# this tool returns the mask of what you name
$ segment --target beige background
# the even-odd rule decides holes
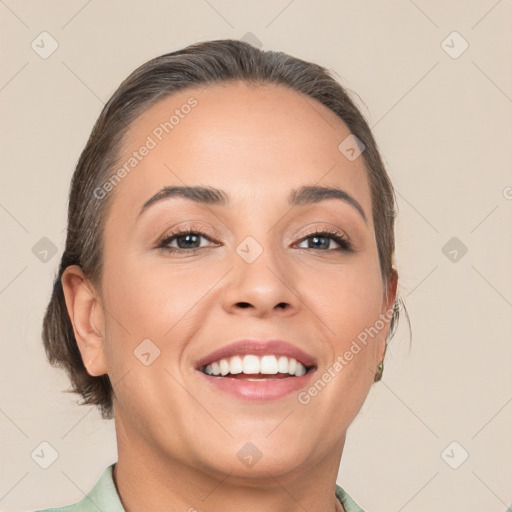
[[[0,427],[1,431],[0,510],[16,512],[78,501],[116,456],[113,422],[102,421],[95,410],[76,406],[76,396],[61,392],[67,385],[66,376],[46,363],[40,336],[41,321],[64,243],[67,191],[75,162],[104,103],[130,71],[150,58],[200,40],[255,37],[265,49],[278,49],[331,68],[339,74],[344,85],[357,92],[378,141],[397,190],[399,208],[397,260],[403,293],[414,329],[411,347],[404,321],[389,351],[383,381],[374,387],[362,411],[350,429],[338,481],[369,512],[503,512],[512,500],[512,314],[512,171],[512,70],[510,66],[512,3],[506,0],[456,1],[253,1],[216,0],[129,2],[93,1],[0,1],[2,48],[0,90],[2,148],[0,206],[2,237],[0,292],[2,321]],[[50,443],[59,456],[47,470],[35,463],[43,441]],[[57,252],[41,262],[32,249],[45,236],[56,246]],[[51,50],[51,42],[44,30],[59,43],[56,52],[44,59],[31,48],[32,41]],[[461,243],[469,250],[462,257]],[[453,236],[459,240],[445,247]]]

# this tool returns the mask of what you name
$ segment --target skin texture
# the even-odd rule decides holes
[[[140,116],[128,132],[119,161],[121,166],[146,140],[153,130],[193,96],[198,104],[116,187],[104,230],[104,265],[101,286],[95,287],[76,266],[69,267],[62,278],[66,301],[82,357],[91,375],[108,374],[115,390],[114,405],[119,458],[113,475],[126,511],[146,510],[255,511],[342,510],[333,493],[347,429],[364,402],[384,353],[389,323],[306,405],[298,403],[297,392],[275,401],[242,401],[213,389],[195,369],[195,361],[216,349],[239,339],[283,339],[316,357],[320,377],[366,328],[371,326],[393,306],[398,279],[382,280],[372,220],[371,194],[362,157],[350,162],[337,147],[350,134],[346,126],[323,105],[281,86],[251,86],[235,83],[186,90],[160,101]],[[229,205],[207,205],[177,197],[154,203],[138,218],[142,205],[164,186],[202,185],[223,189],[230,198]],[[364,208],[367,223],[353,206],[336,198],[291,208],[286,201],[291,190],[305,185],[336,186],[348,192]],[[191,227],[206,234],[199,250],[173,252],[155,246],[176,227]],[[302,240],[327,227],[348,236],[355,252],[343,252],[333,239],[324,249]],[[143,339],[150,339],[161,352],[151,365],[145,366],[133,354]],[[264,250],[250,265],[235,250],[248,235],[254,238]],[[242,464],[236,453],[249,441],[263,454],[252,468]]]

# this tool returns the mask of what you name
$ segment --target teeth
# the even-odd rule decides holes
[[[237,374],[242,373],[243,369],[242,359],[238,356],[233,356],[229,361],[229,373],[233,374]]]
[[[242,357],[236,356],[211,363],[204,367],[203,372],[209,375],[217,376],[234,375],[241,373],[249,375],[261,374],[266,375],[274,375],[278,373],[287,373],[292,376],[303,376],[307,371],[306,367],[295,359],[284,356],[269,355],[259,356],[249,354]],[[245,379],[255,381],[260,379]]]
[[[213,375],[218,375],[221,373],[220,366],[218,362],[213,362],[212,365],[212,371]]]
[[[266,355],[261,358],[261,374],[277,374],[278,372],[278,365],[276,357],[272,355]]]
[[[229,363],[226,359],[222,359],[219,363],[220,368],[220,372],[222,376],[224,376],[229,373],[230,368],[230,364]]]
[[[294,375],[297,368],[297,362],[295,359],[291,358],[289,359],[288,368],[288,373],[292,375]]]
[[[289,365],[289,359],[285,356],[280,356],[278,362],[278,372],[281,373],[288,373]]]
[[[260,362],[258,357],[254,355],[246,355],[243,359],[243,374],[256,374],[260,373]]]
[[[306,369],[301,363],[297,362],[297,366],[295,372],[295,376],[301,376],[305,374],[306,373]]]

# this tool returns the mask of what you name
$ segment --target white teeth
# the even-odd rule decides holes
[[[254,355],[246,355],[243,359],[243,374],[256,374],[260,373],[260,362],[258,357]]]
[[[230,369],[230,365],[228,361],[226,359],[222,359],[219,363],[220,368],[220,372],[222,376],[224,376],[229,373]]]
[[[276,357],[272,355],[266,355],[261,358],[261,374],[277,374],[278,372],[278,365]]]
[[[213,375],[220,375],[221,371],[220,370],[220,366],[218,362],[213,362],[212,365],[212,371]]]
[[[241,373],[249,375],[259,374],[268,375],[274,375],[278,373],[287,373],[292,376],[301,376],[308,372],[306,367],[295,359],[287,356],[265,355],[261,357],[249,354],[242,357],[236,356],[214,362],[205,366],[203,370],[207,375],[219,376],[234,375]],[[244,379],[247,380],[262,380],[260,379]]]
[[[295,376],[301,376],[305,374],[306,372],[306,368],[299,362],[297,362],[297,366],[295,372]]]
[[[233,374],[233,375],[237,374],[242,373],[243,369],[242,359],[238,356],[235,356],[230,359],[229,363],[230,369],[229,373]]]
[[[286,356],[280,356],[278,360],[278,369],[279,373],[288,373],[289,364],[288,359]]]

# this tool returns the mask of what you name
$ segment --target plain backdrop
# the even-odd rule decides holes
[[[397,254],[401,294],[407,304],[413,329],[412,343],[404,320],[388,351],[383,381],[374,386],[360,414],[350,428],[338,481],[367,512],[503,512],[512,500],[512,273],[511,269],[512,239],[512,67],[512,3],[506,0],[456,1],[307,1],[303,0],[255,1],[214,0],[170,1],[4,1],[0,2],[1,32],[0,83],[1,159],[0,220],[2,231],[0,294],[2,321],[0,403],[0,510],[14,512],[67,504],[81,499],[117,455],[112,421],[103,421],[94,408],[77,406],[77,396],[63,392],[69,385],[65,374],[47,364],[41,340],[41,323],[65,240],[67,193],[74,166],[103,105],[128,73],[148,59],[198,41],[222,38],[245,39],[266,49],[277,49],[330,68],[351,91],[372,127],[396,189],[398,201]],[[45,452],[46,462],[36,455]]]

